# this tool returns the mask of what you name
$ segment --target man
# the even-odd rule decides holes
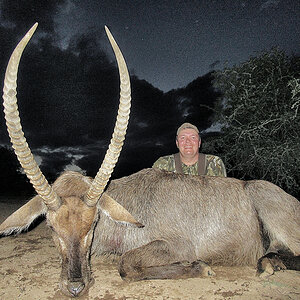
[[[198,175],[221,176],[226,177],[226,170],[223,161],[217,156],[206,154],[199,153],[199,149],[201,144],[201,139],[199,135],[199,131],[197,127],[189,123],[184,123],[177,129],[176,143],[179,153],[162,157],[161,157],[154,163],[152,167],[155,168],[168,171],[193,175]]]

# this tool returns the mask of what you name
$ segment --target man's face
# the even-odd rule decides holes
[[[176,140],[176,144],[180,152],[183,157],[193,157],[198,153],[201,142],[199,135],[194,129],[190,128],[185,128],[187,129],[182,129],[179,133]]]

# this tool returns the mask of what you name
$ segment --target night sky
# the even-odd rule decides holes
[[[87,32],[91,29],[100,32],[105,24],[111,28],[121,45],[129,65],[138,77],[144,79],[165,92],[178,87],[183,87],[200,75],[203,75],[215,68],[222,68],[226,62],[230,65],[239,63],[248,59],[250,55],[254,55],[258,52],[277,46],[289,52],[299,53],[300,37],[300,2],[296,0],[226,1],[219,0],[201,1],[197,0],[193,1],[180,0],[166,1],[113,1],[109,0],[99,1],[85,0],[81,1],[68,1],[66,6],[55,13],[55,29],[59,34],[59,42],[61,46],[67,45],[71,36],[78,33]]]
[[[61,172],[67,165],[85,170],[93,166],[88,173],[92,176],[98,168],[112,133],[118,101],[118,75],[115,68],[115,60],[104,32],[104,25],[108,26],[116,39],[125,57],[133,82],[133,105],[127,139],[115,174],[125,175],[151,165],[158,156],[175,152],[174,134],[178,125],[185,121],[194,122],[203,132],[212,126],[208,111],[198,112],[200,103],[212,106],[215,96],[211,91],[208,72],[241,63],[265,50],[277,47],[289,54],[299,55],[300,35],[300,4],[299,0],[199,1],[161,1],[65,0],[42,1],[24,0],[1,0],[0,5],[0,32],[1,44],[0,69],[2,90],[5,68],[10,55],[18,41],[35,22],[39,22],[39,27],[23,56],[19,73],[18,98],[23,129],[30,145],[41,167],[54,173]],[[1,112],[0,129],[0,145],[9,145],[3,116]],[[135,163],[122,172],[117,169],[124,167],[126,160]]]
[[[168,1],[151,1],[101,0],[51,1],[52,5],[37,5],[40,1],[4,1],[2,1],[1,26],[18,26],[20,34],[36,21],[40,23],[40,30],[46,30],[55,36],[57,43],[62,47],[67,47],[70,40],[74,35],[88,32],[95,32],[98,36],[103,35],[103,28],[106,24],[115,35],[121,45],[129,66],[139,78],[145,79],[156,87],[166,92],[174,88],[183,87],[200,75],[204,75],[213,68],[222,68],[226,62],[230,65],[239,63],[248,59],[250,55],[255,55],[259,52],[277,46],[290,53],[299,53],[300,35],[300,2],[296,0],[245,0],[229,1],[225,0],[195,1],[178,0]],[[6,9],[10,10],[8,16]]]

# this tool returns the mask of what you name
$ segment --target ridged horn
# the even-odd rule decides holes
[[[36,191],[43,199],[48,208],[52,210],[57,210],[59,207],[61,202],[59,198],[47,181],[39,168],[33,156],[24,136],[19,116],[17,101],[17,75],[20,59],[24,49],[35,31],[38,25],[36,22],[34,25],[27,33],[19,43],[13,52],[8,63],[5,75],[3,93],[3,100],[4,110],[7,128],[13,148],[18,159],[28,178]]]
[[[125,60],[118,46],[108,28],[105,26],[106,33],[108,37],[116,57],[118,65],[120,78],[120,100],[117,118],[111,141],[101,166],[85,198],[85,201],[88,206],[95,206],[99,198],[103,192],[107,184],[119,157],[125,137],[129,118],[131,102],[131,96],[130,79]]]

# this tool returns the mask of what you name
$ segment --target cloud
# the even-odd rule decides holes
[[[202,131],[201,130],[201,134],[202,134],[213,132],[220,132],[221,130],[224,125],[220,124],[222,123],[216,122],[218,123],[213,123],[210,127]]]
[[[271,8],[275,8],[278,7],[278,6],[280,2],[280,0],[268,0],[264,2],[260,7],[260,11],[262,11],[267,10]]]
[[[145,128],[149,126],[148,123],[144,122],[139,122],[138,121],[137,126],[141,128]]]
[[[14,24],[18,31],[20,32],[28,30],[35,22],[39,22],[39,27],[44,31],[50,33],[54,33],[54,17],[57,12],[58,7],[62,7],[66,2],[63,0],[40,1],[32,0],[20,1],[2,0],[0,6],[0,11],[2,24],[9,24],[11,28]]]
[[[84,175],[86,175],[86,171],[83,170],[78,166],[73,163],[70,164],[65,166],[64,171],[73,171],[78,172]]]
[[[35,156],[42,171],[50,182],[59,174],[67,169],[85,171],[87,175],[94,176],[98,170],[105,154],[113,131],[119,96],[119,77],[115,62],[111,62],[98,40],[93,33],[79,35],[74,35],[67,48],[62,49],[54,45],[51,39],[43,38],[37,39],[35,43],[30,43],[22,58],[21,67],[18,76],[18,103],[24,132],[31,149]],[[185,121],[189,121],[203,128],[209,119],[210,113],[201,107],[201,103],[211,107],[216,95],[212,92],[210,76],[199,78],[185,88],[179,89],[169,93],[164,93],[145,81],[132,76],[132,106],[129,126],[123,150],[116,168],[115,176],[128,175],[145,167],[150,167],[157,158],[163,155],[177,151],[174,141],[176,128]],[[0,59],[0,64],[5,66],[12,49],[15,45],[15,40],[22,30],[12,30],[12,36],[7,34],[9,43],[3,43],[3,55]],[[8,141],[6,130],[0,130],[0,142]],[[4,118],[0,119],[0,128],[6,128]],[[17,15],[6,18],[13,22]],[[7,33],[9,29],[2,29],[2,36]]]

